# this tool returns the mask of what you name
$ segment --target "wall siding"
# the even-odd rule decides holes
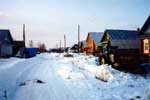
[[[1,53],[0,51],[1,54],[0,55],[3,56],[12,56],[13,51],[12,50],[12,45],[1,45]]]

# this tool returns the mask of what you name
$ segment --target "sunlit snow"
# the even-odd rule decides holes
[[[75,56],[69,58],[63,57],[63,54],[51,53],[52,54],[45,53],[36,56],[36,57],[29,59],[10,58],[8,59],[0,59],[0,100],[150,100],[150,76],[142,76],[125,73],[116,70],[112,68],[108,65],[103,65],[99,66],[97,62],[98,58],[91,56],[86,56],[82,54],[78,55],[79,54],[72,54]]]

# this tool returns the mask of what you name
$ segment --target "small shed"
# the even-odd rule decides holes
[[[13,39],[9,30],[5,30],[1,29],[0,32],[0,57],[9,57],[13,55]]]
[[[86,41],[89,47],[87,54],[93,54],[97,56],[99,55],[101,50],[100,51],[101,46],[101,42],[100,41],[103,35],[103,32],[89,32],[87,37]]]

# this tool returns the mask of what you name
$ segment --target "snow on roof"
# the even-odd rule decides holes
[[[101,46],[101,44],[100,40],[101,40],[104,33],[102,32],[89,32],[89,34],[93,40],[94,42],[97,46]]]

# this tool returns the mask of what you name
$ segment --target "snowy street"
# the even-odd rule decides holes
[[[149,76],[145,77],[130,74],[121,72],[111,68],[111,66],[105,65],[99,66],[97,63],[97,58],[92,56],[87,56],[74,54],[74,57],[70,58],[63,57],[63,54],[51,54],[46,53],[35,56],[37,57],[29,59],[10,58],[8,59],[0,59],[0,100],[146,100],[150,99],[150,80]]]

